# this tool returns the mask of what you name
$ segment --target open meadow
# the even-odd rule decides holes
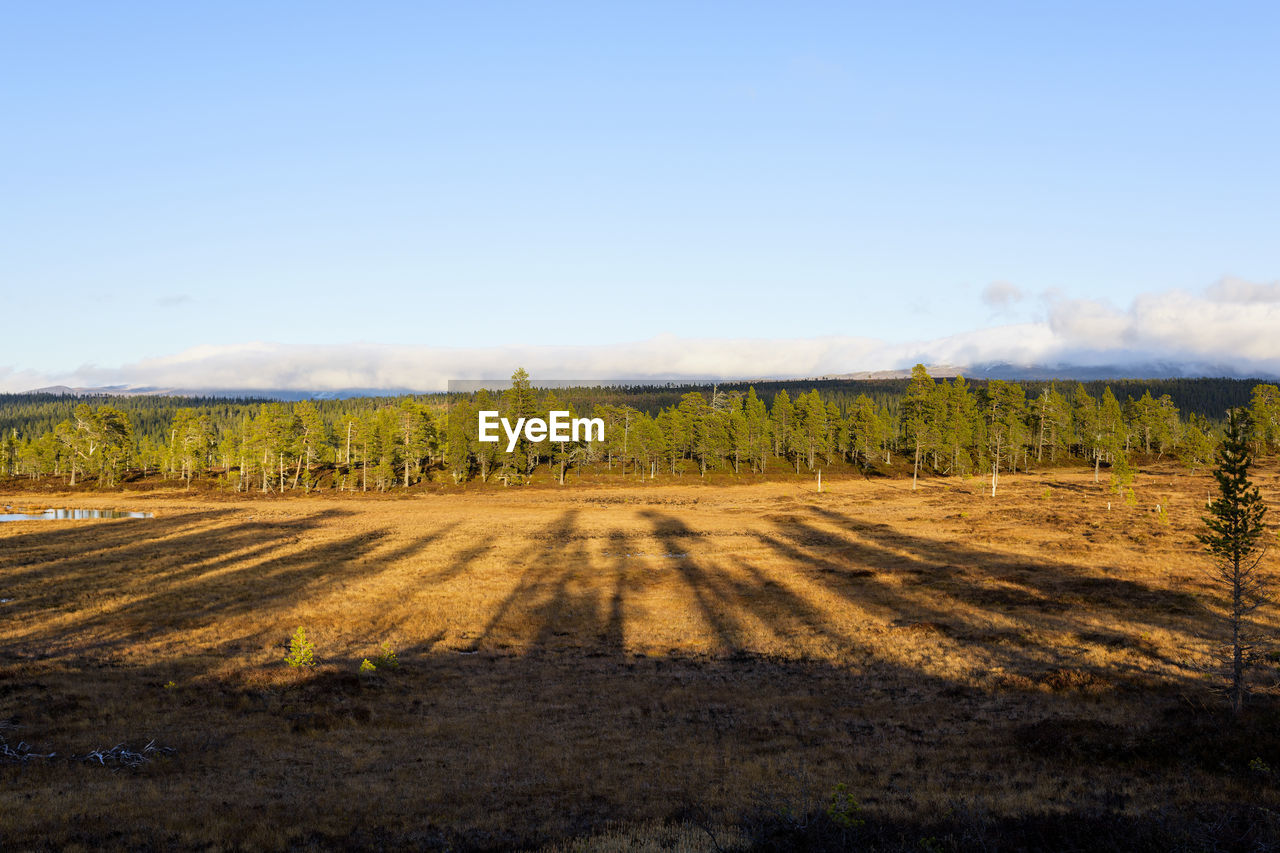
[[[270,849],[345,846],[488,848],[866,846],[923,850],[1117,844],[1135,849],[1262,848],[1279,838],[1280,725],[1266,667],[1244,720],[1232,722],[1219,692],[1220,593],[1196,535],[1211,479],[1167,465],[1141,468],[1132,506],[1083,468],[1003,477],[996,498],[981,479],[863,479],[745,484],[484,488],[451,494],[254,497],[168,491],[0,495],[0,505],[143,509],[154,519],[0,524],[0,731],[9,746],[57,756],[0,762],[0,848],[127,846]],[[122,743],[138,751],[149,742],[172,749],[135,769],[106,767],[82,755]],[[285,646],[299,625],[315,645],[315,668],[287,667]],[[1254,475],[1269,503],[1280,493],[1280,474],[1266,466]],[[389,642],[400,665],[359,672]],[[1276,611],[1262,610],[1260,626],[1276,635]]]

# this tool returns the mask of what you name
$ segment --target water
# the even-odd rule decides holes
[[[6,512],[0,514],[0,522],[39,520],[75,520],[98,519],[133,518],[153,518],[153,513],[113,510],[83,509],[49,509],[34,513],[10,512],[13,508],[5,506]]]

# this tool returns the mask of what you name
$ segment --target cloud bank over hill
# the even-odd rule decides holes
[[[83,387],[124,386],[184,389],[305,390],[383,389],[442,390],[450,379],[502,378],[521,365],[536,378],[552,379],[721,377],[726,378],[806,377],[906,368],[918,362],[976,368],[997,364],[1053,371],[1055,367],[1129,369],[1173,375],[1280,376],[1280,281],[1264,285],[1227,277],[1198,294],[1178,290],[1143,295],[1123,310],[1102,302],[1041,295],[1044,314],[1040,320],[974,330],[934,340],[898,343],[863,337],[832,336],[803,339],[680,338],[661,334],[648,340],[600,345],[453,348],[367,344],[335,345],[291,345],[264,343],[195,346],[177,354],[150,358],[115,367],[88,365],[62,373],[0,367],[0,390],[12,392],[57,384]],[[989,287],[986,299],[1002,305],[1024,296],[1010,284]]]

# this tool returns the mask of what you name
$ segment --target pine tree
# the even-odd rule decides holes
[[[1144,454],[1150,454],[1153,436],[1157,435],[1159,427],[1159,417],[1158,404],[1152,397],[1149,390],[1145,390],[1141,398],[1132,402],[1133,415],[1131,422],[1134,429],[1143,442],[1143,450]]]
[[[774,456],[783,456],[791,442],[791,434],[794,427],[794,410],[790,397],[784,387],[775,395],[770,412],[770,430],[773,437],[773,450]]]
[[[702,393],[696,391],[683,394],[677,409],[678,422],[685,425],[684,439],[685,443],[681,452],[698,458],[700,475],[705,476],[707,468],[707,458],[713,447],[714,441],[712,430],[712,411]]]
[[[472,465],[472,452],[478,441],[478,410],[471,400],[463,396],[450,400],[447,418],[445,461],[455,484],[466,482],[470,477]]]
[[[1073,412],[1073,422],[1074,430],[1084,448],[1094,465],[1094,482],[1099,483],[1099,468],[1106,444],[1097,401],[1092,398],[1081,383],[1077,383],[1074,397]]]
[[[850,429],[851,435],[852,454],[856,463],[858,451],[862,453],[864,467],[870,467],[873,448],[878,448],[883,438],[882,423],[870,398],[861,394],[855,399]]]
[[[1194,474],[1199,467],[1205,464],[1212,458],[1214,451],[1214,441],[1211,437],[1207,427],[1202,418],[1192,414],[1183,430],[1182,437],[1178,447],[1178,455],[1183,464]]]
[[[537,393],[532,386],[528,373],[522,368],[518,368],[512,375],[510,387],[502,393],[502,414],[514,427],[521,418],[531,418],[538,414]],[[510,453],[505,452],[505,442],[502,442],[504,467],[509,467],[519,483],[527,483],[538,461],[538,453],[521,429],[514,450]]]
[[[1253,426],[1253,438],[1258,456],[1267,453],[1280,444],[1280,387],[1270,384],[1260,384],[1252,387],[1250,413]]]
[[[566,471],[582,453],[582,443],[569,440],[555,442],[555,446],[552,452],[552,462],[558,470],[558,484],[564,486]],[[545,406],[548,411],[568,411],[571,419],[577,417],[577,412],[573,405],[562,403],[552,391],[545,400]]]
[[[1178,444],[1182,433],[1182,423],[1178,409],[1169,395],[1165,394],[1156,400],[1155,421],[1153,432],[1153,439],[1156,444],[1158,456],[1162,455]]]
[[[1113,450],[1117,447],[1128,447],[1130,435],[1128,426],[1125,420],[1122,407],[1108,385],[1104,390],[1098,410],[1098,421],[1104,448]]]
[[[421,470],[423,458],[427,453],[427,448],[434,432],[434,425],[429,415],[421,405],[411,398],[401,400],[396,415],[396,435],[403,471],[403,484],[406,489],[411,485],[411,474]]]
[[[827,435],[823,448],[824,459],[828,465],[833,464],[836,456],[843,458],[847,454],[849,442],[848,425],[847,421],[843,416],[839,407],[834,402],[826,404]]]
[[[646,474],[652,480],[656,475],[657,464],[667,450],[663,430],[659,422],[645,413],[641,413],[636,427],[635,452],[639,464],[638,473],[642,479]]]
[[[1228,593],[1230,599],[1226,619],[1231,635],[1229,670],[1231,707],[1234,714],[1240,714],[1245,696],[1244,669],[1253,649],[1246,622],[1247,616],[1268,601],[1268,583],[1258,568],[1265,551],[1261,549],[1259,541],[1264,531],[1263,520],[1266,510],[1257,487],[1253,485],[1248,476],[1252,460],[1249,444],[1251,425],[1246,411],[1234,410],[1229,413],[1223,442],[1219,450],[1214,475],[1219,487],[1219,497],[1211,503],[1210,514],[1203,518],[1208,530],[1197,536],[1216,561],[1214,577]]]
[[[817,455],[823,450],[828,431],[827,410],[815,388],[808,394],[803,394],[797,397],[794,407],[794,426],[791,436],[791,447],[797,474],[801,461],[805,463],[808,470],[812,471],[815,467]]]
[[[1025,392],[1021,386],[999,380],[990,380],[984,392],[983,409],[989,453],[992,467],[991,496],[996,494],[1002,454],[1007,454],[1010,461],[1009,469],[1014,470],[1018,450],[1024,447],[1026,427],[1023,418],[1025,411]]]
[[[298,425],[298,469],[302,474],[304,487],[309,492],[315,481],[313,474],[313,462],[323,454],[328,446],[327,427],[314,403],[308,399],[296,404],[294,408]],[[297,477],[295,474],[295,489]]]
[[[923,364],[916,364],[913,368],[910,382],[901,406],[901,416],[903,430],[914,452],[912,490],[916,489],[922,454],[933,448],[936,441],[937,424],[935,398],[935,384]]]
[[[944,384],[939,388],[943,394],[943,427],[941,446],[950,458],[949,469],[953,474],[967,474],[972,460],[967,449],[973,444],[976,415],[975,402],[968,386],[962,376],[957,376],[949,387]]]
[[[501,463],[503,440],[496,442],[478,442],[478,411],[499,411],[499,403],[490,395],[489,391],[482,389],[476,395],[474,406],[476,417],[471,417],[471,423],[467,428],[468,441],[482,483],[487,483],[494,470],[498,468]]]
[[[178,412],[171,425],[171,433],[174,437],[173,451],[180,466],[181,473],[186,482],[186,489],[190,489],[192,477],[201,474],[206,463],[209,451],[213,444],[213,433],[208,415],[198,413],[192,409],[183,409]]]
[[[1074,428],[1071,405],[1067,400],[1056,388],[1051,388],[1049,394],[1049,424],[1050,432],[1048,440],[1050,451],[1050,462],[1056,461],[1059,450],[1066,450],[1070,455],[1070,447],[1079,441]]]
[[[1128,454],[1121,445],[1113,449],[1112,456],[1111,479],[1110,488],[1119,495],[1123,497],[1127,488],[1132,484],[1135,478],[1135,473],[1128,459]]]
[[[745,438],[747,453],[755,473],[764,473],[769,453],[769,421],[767,409],[764,403],[757,395],[753,385],[749,390],[743,409],[746,434]]]

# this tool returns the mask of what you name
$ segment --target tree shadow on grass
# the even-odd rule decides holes
[[[1179,601],[1164,590],[1108,577],[1089,567],[931,540],[827,511],[765,522],[739,539],[763,554],[697,553],[704,536],[679,517],[644,509],[649,535],[621,529],[585,530],[579,510],[569,509],[502,555],[510,569],[475,638],[455,649],[433,633],[398,648],[401,667],[361,677],[356,656],[327,655],[317,672],[290,671],[277,661],[260,681],[183,668],[179,659],[118,668],[85,666],[77,636],[99,636],[108,648],[288,604],[317,591],[406,570],[404,561],[437,545],[449,527],[405,544],[386,528],[305,541],[335,516],[320,513],[265,526],[192,514],[159,529],[166,554],[113,529],[74,540],[87,553],[67,555],[63,541],[26,539],[20,557],[0,553],[0,577],[19,576],[24,620],[40,616],[26,644],[66,634],[67,672],[48,666],[30,678],[14,667],[0,682],[0,717],[21,710],[24,737],[50,749],[155,737],[179,752],[151,770],[162,796],[139,784],[122,804],[118,780],[69,764],[28,771],[34,806],[18,804],[9,838],[78,842],[59,826],[76,823],[79,843],[129,840],[160,847],[175,841],[249,847],[263,827],[287,827],[296,846],[382,841],[387,846],[427,846],[428,835],[459,848],[510,848],[572,838],[624,821],[665,821],[700,808],[723,824],[740,823],[763,808],[786,830],[785,816],[821,815],[836,784],[846,784],[871,821],[989,803],[1014,815],[1030,801],[1066,814],[1148,814],[1157,804],[1237,802],[1248,768],[1211,766],[1179,754],[1123,749],[1154,732],[1150,709],[1178,707],[1168,696],[1120,695],[1105,707],[1070,694],[985,687],[883,657],[863,665],[757,652],[759,637],[811,636],[865,659],[879,648],[831,616],[815,594],[841,599],[889,626],[895,618],[942,625],[946,639],[981,648],[997,666],[1026,671],[1074,665],[1069,651],[983,640],[997,616],[1056,631],[1096,631],[1083,612],[1043,606],[1060,598],[1116,618],[1185,629],[1205,625],[1196,611],[1159,615]],[[640,618],[632,596],[659,581],[679,592],[718,648],[712,653],[635,654],[626,643]],[[426,589],[458,583],[502,534],[468,539],[415,578]],[[98,613],[84,603],[111,596],[122,572],[138,573],[139,597]],[[73,585],[76,609],[60,615],[57,590]],[[52,793],[75,785],[77,822],[65,820],[72,807]],[[1086,744],[1078,750],[1053,748],[1066,736]],[[902,823],[895,831],[932,831],[924,823]],[[1274,808],[1276,792],[1266,788],[1258,799]],[[234,654],[230,640],[204,651]],[[1139,722],[1116,723],[1117,706]],[[228,826],[218,813],[250,816]],[[174,815],[173,802],[191,804],[189,813]]]
[[[166,517],[132,528],[92,526],[83,530],[38,532],[11,539],[0,558],[0,573],[11,616],[4,645],[8,653],[27,658],[117,652],[137,642],[181,635],[235,616],[259,612],[270,625],[273,613],[306,599],[310,593],[378,575],[367,566],[375,559],[392,565],[427,548],[449,530],[445,526],[430,535],[388,550],[391,528],[320,538],[321,528],[350,514],[332,509],[278,522],[224,521],[226,511],[215,510]],[[228,638],[223,645],[233,645],[247,638]]]

